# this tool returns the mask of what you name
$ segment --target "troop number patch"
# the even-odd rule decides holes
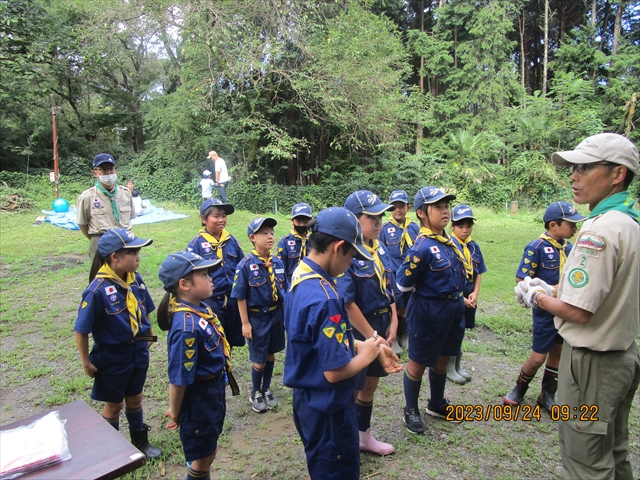
[[[575,288],[579,288],[584,287],[588,283],[589,279],[589,275],[584,269],[580,268],[575,268],[569,272],[568,279],[571,286]]]

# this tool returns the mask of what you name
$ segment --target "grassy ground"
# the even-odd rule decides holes
[[[83,374],[73,338],[72,330],[80,296],[88,281],[88,241],[78,232],[67,231],[47,224],[32,227],[37,211],[0,215],[0,423],[4,424],[81,398],[101,408],[89,399],[91,380]],[[424,418],[428,430],[424,436],[409,435],[401,423],[403,399],[401,374],[383,380],[376,395],[373,422],[378,438],[396,445],[396,454],[383,458],[362,454],[362,478],[455,478],[466,479],[499,478],[557,478],[561,469],[556,426],[544,412],[539,420],[523,421],[521,413],[516,421],[472,421],[456,424]],[[477,223],[473,236],[481,245],[489,271],[484,277],[479,303],[478,328],[468,332],[463,345],[466,366],[473,369],[474,381],[464,386],[447,385],[447,394],[456,404],[477,405],[484,413],[489,406],[501,405],[503,396],[510,390],[531,345],[531,314],[517,307],[513,299],[513,277],[525,244],[541,233],[541,215],[524,211],[515,217],[476,208]],[[293,479],[306,478],[303,450],[291,419],[291,394],[282,384],[282,354],[277,357],[274,392],[281,403],[280,411],[259,415],[252,412],[246,398],[250,385],[250,366],[246,348],[234,349],[234,369],[243,395],[229,398],[226,424],[213,470],[215,478],[232,479],[263,478]],[[145,389],[145,417],[152,427],[151,439],[165,451],[164,456],[131,474],[128,478],[184,478],[184,461],[177,433],[166,430],[163,414],[167,407],[166,334],[156,329],[161,339],[152,347],[151,364]],[[183,249],[200,227],[197,211],[178,205],[162,205],[168,209],[191,215],[187,219],[134,227],[135,235],[154,239],[154,244],[143,250],[140,270],[157,304],[163,293],[157,274],[159,265],[168,253]],[[630,446],[635,475],[640,477],[640,393],[632,407]],[[249,250],[245,227],[254,216],[247,212],[237,212],[229,218],[228,230]],[[535,379],[524,403],[532,407],[539,392],[539,378]],[[289,227],[286,216],[278,216],[277,237],[285,234]],[[428,381],[424,380],[420,407],[426,407]]]

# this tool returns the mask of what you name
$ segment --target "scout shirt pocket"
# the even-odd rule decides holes
[[[256,277],[252,276],[250,277],[248,281],[248,285],[255,288],[259,287],[265,284],[267,280],[264,276],[261,275]]]
[[[366,262],[361,260],[357,260],[353,266],[353,271],[356,276],[360,278],[371,278],[376,274],[372,262]]]
[[[127,309],[125,300],[120,302],[116,303],[115,303],[105,306],[105,312],[109,315],[117,315],[121,313]]]
[[[117,206],[120,213],[120,223],[123,225],[129,225],[131,217],[131,205],[129,204],[121,204]]]
[[[443,248],[435,247],[431,247],[431,258],[429,264],[429,277],[428,282],[431,286],[432,291],[436,292],[440,295],[450,294],[452,290],[454,270],[452,266],[451,260]],[[438,248],[438,250],[433,250],[434,248]]]

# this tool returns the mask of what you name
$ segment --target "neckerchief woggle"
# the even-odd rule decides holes
[[[217,239],[212,235],[204,228],[199,230],[199,235],[206,239],[210,246],[214,249],[217,256],[220,260],[223,260],[223,248],[225,244],[231,237],[229,233],[226,229],[223,229],[220,235],[220,240]]]
[[[470,251],[468,245],[472,240],[471,236],[467,237],[466,241],[461,240],[452,230],[451,235],[457,239],[463,249],[462,253],[464,254],[465,259],[471,268],[471,278],[473,278],[474,272],[473,267],[473,263],[471,257]]]
[[[261,257],[255,249],[250,252],[254,255],[260,260],[261,260],[267,269],[271,288],[272,298],[274,302],[278,302],[278,294],[273,267],[273,260],[270,252],[267,258]]]
[[[369,254],[373,257],[374,265],[374,269],[379,281],[379,285],[381,290],[384,295],[388,298],[386,287],[386,281],[384,265],[378,253],[378,249],[380,248],[379,240],[373,240],[372,245],[363,244]]]
[[[559,274],[561,277],[563,270],[564,266],[567,259],[566,249],[567,243],[562,244],[550,236],[545,233],[540,235],[539,238],[545,240],[558,250],[560,257],[560,261]]]
[[[629,191],[623,191],[608,197],[599,202],[590,214],[589,219],[605,213],[612,210],[619,211],[629,216],[638,223],[640,223],[640,212],[632,207],[635,202]]]
[[[206,305],[206,312],[203,312],[183,303],[178,303],[175,297],[172,297],[169,306],[169,313],[171,314],[177,312],[190,312],[202,318],[210,324],[211,324],[222,341],[223,347],[223,351],[225,358],[225,369],[229,385],[232,391],[232,395],[235,396],[239,395],[240,391],[236,381],[231,371],[231,348],[228,342],[223,328],[216,314],[212,311],[210,307]]]
[[[390,220],[390,223],[398,228],[402,229],[403,231],[400,242],[400,254],[402,255],[406,247],[411,248],[413,245],[413,241],[409,233],[408,228],[412,221],[406,216],[404,220],[404,224],[401,224],[392,217]]]
[[[115,197],[118,191],[118,187],[116,183],[114,186],[113,192],[110,192],[103,188],[98,180],[95,185],[98,190],[102,193],[109,197],[111,202],[114,218],[116,223],[120,223],[120,218],[119,213],[115,199]]]
[[[304,235],[304,236],[300,234],[292,227],[291,231],[290,232],[294,237],[301,240],[301,246],[299,258],[299,263],[306,255],[306,242],[308,238],[308,234]]]
[[[134,338],[138,334],[140,322],[142,321],[142,313],[137,300],[131,288],[131,284],[135,281],[135,274],[131,272],[127,272],[124,280],[119,277],[111,268],[106,262],[96,273],[96,278],[108,279],[120,286],[127,291],[126,296],[126,305],[129,316],[130,325]]]
[[[441,244],[451,246],[459,260],[463,265],[465,269],[466,276],[469,281],[473,281],[473,268],[466,259],[462,252],[460,251],[452,240],[446,236],[446,232],[443,231],[443,235],[439,235],[435,233],[431,230],[423,226],[420,228],[419,235],[427,237],[437,241]]]

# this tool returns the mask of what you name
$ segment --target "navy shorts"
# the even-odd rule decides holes
[[[464,324],[465,328],[470,329],[475,328],[476,324],[476,314],[477,308],[469,308],[465,306],[464,319]],[[471,293],[473,293],[474,288],[474,284],[470,284],[465,288],[464,295],[465,298],[468,298]]]
[[[260,312],[253,312],[249,311],[249,321],[252,327],[252,333],[253,339],[248,341],[250,357],[251,362],[258,364],[264,364],[267,360],[267,356],[284,350],[285,346],[285,341],[283,317],[283,308],[280,306],[273,311],[264,313]]]
[[[230,345],[239,347],[245,345],[245,340],[242,334],[242,325],[238,310],[237,299],[229,297],[230,293],[226,295],[215,295],[214,291],[214,296],[203,301],[211,307],[213,311],[218,317],[225,331],[225,335]]]
[[[136,342],[132,344],[108,346],[94,345],[90,355],[90,361],[98,370],[95,375],[91,396],[93,400],[117,403],[122,402],[125,397],[130,397],[142,393],[149,364],[147,342]]]
[[[414,296],[410,304],[407,318],[408,322],[409,346],[409,358],[420,365],[433,368],[437,363],[440,356],[456,356],[460,353],[460,349],[464,335],[464,302],[462,296],[458,300],[433,298],[425,298]]]
[[[295,425],[304,446],[309,474],[312,480],[358,480],[360,476],[360,454],[358,430],[353,395],[349,394],[348,405],[345,409],[333,414],[328,414],[314,409],[308,406],[303,394],[297,389],[293,390],[293,416]]]
[[[180,414],[180,437],[186,461],[190,462],[210,456],[217,448],[217,441],[223,429],[226,411],[224,371],[213,378],[201,381],[197,380],[186,388]]]
[[[541,354],[545,354],[552,350],[555,344],[563,344],[563,339],[555,327],[554,320],[554,315],[544,310],[538,309],[533,311],[533,339],[532,350],[537,353]]]

